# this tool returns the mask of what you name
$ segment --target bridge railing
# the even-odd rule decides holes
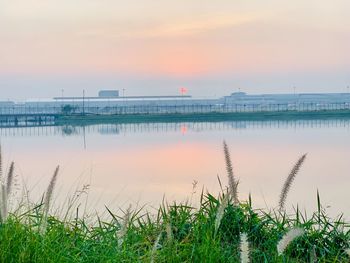
[[[89,106],[85,107],[79,106],[75,106],[68,109],[65,109],[61,107],[30,107],[19,105],[11,107],[0,107],[0,116],[31,115],[80,115],[85,114],[108,115],[117,114],[121,115],[130,114],[161,114],[184,113],[190,114],[193,113],[212,113],[216,112],[221,113],[235,113],[258,112],[272,112],[291,111],[298,112],[321,111],[350,110],[350,103],[344,102],[339,103],[309,103],[287,104],[203,104],[181,105],[133,105],[113,106],[101,107]]]

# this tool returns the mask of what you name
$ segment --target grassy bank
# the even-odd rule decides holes
[[[315,201],[318,205],[317,211],[308,216],[297,209],[290,215],[286,214],[284,206],[293,181],[307,156],[303,154],[292,168],[282,188],[278,209],[267,211],[255,209],[250,197],[247,201],[238,199],[238,181],[234,174],[229,152],[227,145],[224,142],[224,150],[228,180],[228,187],[222,187],[221,194],[213,195],[202,191],[200,201],[196,208],[189,203],[174,204],[164,204],[154,211],[148,212],[146,207],[139,210],[130,208],[118,215],[107,207],[108,219],[102,219],[97,216],[92,224],[90,217],[81,213],[79,199],[74,199],[74,208],[68,217],[58,217],[50,215],[50,206],[56,181],[59,177],[59,168],[56,169],[41,202],[35,206],[28,201],[20,203],[19,207],[10,213],[8,212],[14,175],[14,162],[3,177],[0,152],[0,176],[2,177],[0,191],[0,262],[151,262],[349,262],[350,225],[340,217],[336,219],[329,218],[322,207],[319,194],[315,195]]]
[[[224,196],[217,198],[209,194],[204,194],[199,209],[195,209],[185,204],[175,204],[161,207],[155,215],[138,211],[126,211],[125,217],[119,218],[110,212],[110,221],[102,221],[98,220],[94,226],[87,224],[82,217],[69,221],[61,221],[54,217],[48,217],[48,223],[44,233],[39,230],[42,223],[43,217],[40,205],[24,214],[10,215],[0,227],[0,262],[6,262],[240,262],[241,254],[240,250],[242,233],[247,233],[250,262],[349,262],[349,257],[346,252],[350,236],[348,225],[339,220],[331,221],[321,210],[307,218],[298,211],[292,216],[282,215],[253,210],[251,203],[244,202],[237,206],[232,204],[225,207],[219,227],[216,229],[218,215]],[[287,231],[297,226],[304,229],[304,233],[289,244],[286,250],[280,256],[277,251],[277,245]]]
[[[255,112],[227,113],[212,112],[212,113],[174,114],[138,114],[116,115],[73,115],[59,116],[55,122],[59,125],[67,124],[86,123],[132,123],[164,122],[210,122],[233,121],[253,121],[276,120],[313,120],[318,119],[322,120],[327,119],[343,119],[341,118],[350,119],[350,110],[334,110],[332,111],[307,111],[303,112],[291,111],[269,112]]]

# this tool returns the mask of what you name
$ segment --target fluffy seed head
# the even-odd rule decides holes
[[[0,178],[2,181],[2,157],[1,144],[0,147]]]
[[[215,225],[215,234],[216,234],[220,226],[222,219],[224,215],[224,212],[227,206],[228,206],[229,196],[227,193],[219,206],[216,216]]]
[[[48,214],[50,208],[50,204],[53,192],[56,182],[59,170],[59,166],[57,166],[51,179],[45,195],[44,204],[43,216],[42,221],[40,226],[40,230],[39,230],[41,234],[44,234],[46,230],[47,226],[47,222]]]
[[[1,200],[0,207],[0,216],[1,222],[5,222],[7,218],[8,211],[7,210],[7,197],[6,188],[4,184],[2,183],[0,183],[0,189],[1,193],[0,196]]]
[[[286,179],[283,186],[280,196],[279,203],[279,210],[282,211],[284,207],[286,199],[292,183],[293,181],[300,169],[305,160],[307,154],[305,154],[301,156],[293,167],[290,173]]]
[[[14,173],[14,162],[12,162],[10,166],[10,167],[7,178],[6,190],[8,197],[10,194],[11,190],[13,181]]]
[[[227,173],[229,185],[229,192],[235,204],[237,204],[239,203],[238,196],[238,182],[235,178],[233,171],[233,168],[228,147],[225,141],[224,140],[223,144],[225,160]]]
[[[156,252],[158,249],[159,248],[161,247],[160,242],[160,238],[161,240],[162,233],[160,233],[157,237],[154,243],[151,253],[151,258],[150,262],[153,263],[154,263],[154,260]]]
[[[240,243],[241,259],[241,263],[248,263],[250,262],[249,253],[249,246],[248,237],[246,233],[242,233],[240,236],[241,241]]]
[[[131,213],[131,206],[130,204],[124,215],[122,223],[121,228],[117,233],[118,245],[119,247],[123,244],[125,236],[127,233],[130,219]]]
[[[165,229],[166,227],[167,239],[169,243],[172,243],[173,239],[173,237],[172,228],[170,223],[167,223]]]
[[[301,236],[304,234],[304,230],[301,228],[297,228],[299,227],[295,228],[294,228],[288,231],[279,242],[277,246],[277,250],[279,255],[282,255],[285,250],[292,241]]]

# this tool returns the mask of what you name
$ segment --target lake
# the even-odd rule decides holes
[[[4,159],[4,169],[8,168],[10,161],[15,160],[18,187],[25,184],[32,200],[39,201],[57,165],[61,167],[54,195],[56,208],[62,205],[80,189],[89,184],[89,195],[82,194],[82,200],[88,199],[86,207],[88,211],[103,211],[106,204],[113,212],[132,203],[133,207],[146,205],[147,209],[159,206],[163,199],[170,203],[174,201],[189,201],[195,204],[198,200],[202,189],[216,195],[220,192],[219,176],[224,188],[227,183],[222,143],[225,139],[230,149],[235,174],[239,180],[239,198],[246,201],[251,193],[254,208],[271,208],[276,207],[281,188],[293,165],[303,153],[308,153],[306,161],[297,176],[288,195],[286,206],[290,212],[298,203],[299,209],[314,212],[317,208],[316,194],[319,189],[322,203],[331,216],[335,216],[343,212],[349,217],[350,179],[350,120],[342,119],[326,120],[210,122],[123,124],[104,124],[84,126],[62,126],[23,128],[6,128],[0,129],[1,142]]]

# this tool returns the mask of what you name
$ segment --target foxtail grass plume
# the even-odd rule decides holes
[[[0,218],[1,222],[5,222],[8,216],[8,202],[11,189],[13,180],[14,168],[14,162],[11,163],[7,176],[6,180],[6,182],[4,176],[3,178],[2,163],[2,159],[1,144],[0,147]]]
[[[0,147],[0,178],[2,181],[2,157],[1,144]]]
[[[225,141],[223,141],[223,145],[225,158],[226,168],[228,177],[229,187],[229,192],[233,200],[234,204],[238,204],[239,203],[238,196],[238,182],[235,178],[233,171],[233,168],[228,147]]]
[[[56,183],[59,170],[59,166],[57,166],[52,177],[45,194],[44,205],[43,212],[43,216],[40,228],[40,232],[41,234],[45,233],[47,226],[47,222],[48,214],[50,207],[51,200],[53,193],[54,188]]]
[[[227,206],[228,206],[229,198],[229,194],[225,195],[222,201],[219,206],[216,216],[215,223],[215,236],[220,226],[222,219],[224,215],[224,212]]]
[[[8,213],[7,206],[7,196],[5,184],[2,181],[1,183],[0,189],[1,193],[0,198],[1,198],[0,211],[0,218],[2,223],[6,221]]]
[[[10,195],[13,181],[14,175],[14,162],[12,162],[10,166],[10,167],[7,178],[6,187],[6,191],[8,196]]]
[[[171,244],[173,240],[173,238],[172,227],[170,223],[167,223],[165,228],[166,230],[167,236],[167,240],[169,244]]]
[[[121,228],[117,233],[117,238],[119,248],[122,244],[123,244],[125,236],[127,233],[129,223],[131,214],[131,206],[130,204],[124,215],[123,220],[121,227]]]
[[[249,251],[249,246],[248,237],[246,233],[242,233],[240,236],[240,250],[241,254],[240,255],[241,263],[248,263],[250,262]]]
[[[292,183],[294,179],[299,171],[304,162],[307,155],[308,154],[305,154],[301,156],[293,167],[290,173],[285,181],[280,195],[279,204],[279,209],[281,212],[284,208],[285,202]]]
[[[160,242],[160,238],[161,240],[162,233],[160,233],[157,237],[154,243],[151,253],[151,258],[150,262],[153,263],[154,263],[154,262],[156,251],[159,250],[157,249],[161,247]]]
[[[294,228],[288,231],[279,242],[277,246],[277,250],[279,255],[281,255],[283,254],[285,250],[292,241],[301,236],[304,234],[304,230],[301,228],[300,228],[296,227],[298,228]]]
[[[316,263],[318,262],[317,257],[315,246],[314,244],[310,252],[310,261],[308,262],[312,263]]]
[[[350,248],[346,249],[345,251],[350,258]]]
[[[4,180],[2,174],[2,159],[1,144],[0,147],[0,199],[1,203],[0,204],[0,218],[1,222],[4,222],[4,217],[6,216],[7,212],[7,202],[6,198],[5,185]]]

